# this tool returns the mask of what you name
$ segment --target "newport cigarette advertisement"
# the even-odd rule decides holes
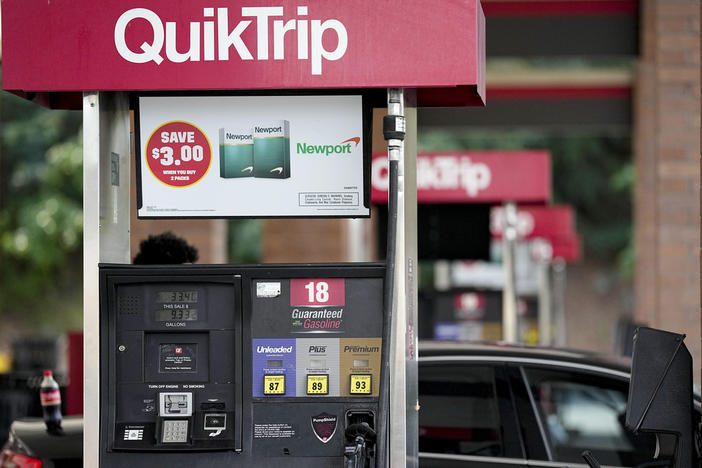
[[[364,197],[364,145],[362,95],[311,96],[139,96],[137,108],[139,153],[137,157],[138,185],[138,217],[143,218],[253,217],[369,217],[369,208]]]

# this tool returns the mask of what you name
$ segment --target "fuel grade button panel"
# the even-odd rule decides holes
[[[263,383],[264,395],[285,395],[285,374],[268,374],[264,376],[264,381]]]
[[[307,374],[307,395],[327,395],[329,392],[329,376],[326,374]]]
[[[351,374],[350,377],[350,388],[349,393],[355,395],[370,395],[372,392],[372,374]]]

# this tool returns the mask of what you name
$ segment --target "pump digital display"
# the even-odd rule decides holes
[[[155,314],[155,321],[170,321],[174,320],[189,321],[198,321],[198,309],[163,309],[161,310],[157,310]]]
[[[159,346],[159,373],[197,373],[197,343],[164,343]]]
[[[198,291],[162,291],[156,293],[156,303],[194,303],[198,302]]]

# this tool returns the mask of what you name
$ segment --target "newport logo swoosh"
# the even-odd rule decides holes
[[[276,170],[278,174],[282,174],[283,168],[281,167],[276,167],[269,171],[272,173],[276,172]]]
[[[252,172],[253,170],[253,166],[249,166],[241,170],[241,172]]]
[[[360,142],[360,137],[353,137],[341,142],[341,144],[352,142],[354,142],[357,148]]]

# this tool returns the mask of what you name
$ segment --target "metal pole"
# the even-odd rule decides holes
[[[504,204],[505,224],[503,236],[503,265],[505,277],[505,281],[502,300],[503,305],[502,322],[502,340],[509,343],[518,343],[518,337],[516,279],[515,259],[516,255],[517,223],[517,213],[516,204],[512,202],[508,202]]]
[[[366,224],[365,219],[355,218],[346,220],[345,230],[346,234],[347,261],[354,262],[365,262],[369,260],[370,254],[366,240]]]
[[[539,344],[543,346],[548,346],[553,344],[553,334],[554,326],[552,313],[551,300],[550,261],[544,259],[538,259],[539,275],[538,300],[538,316],[539,338]]]
[[[562,347],[567,345],[567,330],[565,314],[565,294],[567,282],[566,262],[558,257],[553,263],[553,270],[554,274],[553,283],[553,306],[555,329],[555,334],[554,345]]]
[[[130,127],[128,95],[123,93],[109,93],[85,92],[83,100],[83,190],[84,244],[83,248],[84,348],[84,404],[83,467],[99,467],[100,402],[99,289],[98,262],[129,263],[130,154]]]
[[[414,101],[414,96],[408,96],[407,90],[392,87],[388,92],[388,116],[405,116],[406,132],[405,140],[388,139],[388,156],[390,163],[398,163],[397,202],[397,221],[395,231],[389,234],[395,241],[393,291],[391,311],[389,402],[389,467],[416,467],[418,463],[418,405],[416,324],[417,320],[416,255],[416,108],[405,108],[407,97]]]
[[[434,262],[434,289],[438,291],[447,291],[451,288],[452,284],[451,275],[451,263],[446,260],[438,260]]]

